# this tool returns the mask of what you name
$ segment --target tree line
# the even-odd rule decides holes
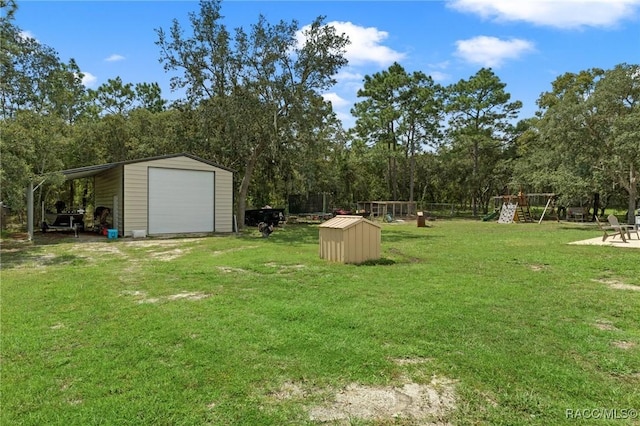
[[[344,55],[349,39],[326,24],[322,16],[304,28],[304,43],[298,40],[298,21],[270,23],[262,15],[247,29],[228,30],[223,21],[221,0],[201,0],[199,12],[190,14],[188,28],[175,19],[167,29],[156,29],[159,59],[171,77],[171,87],[185,94],[173,103],[163,99],[158,83],[127,83],[117,76],[94,90],[83,87],[81,69],[73,59],[63,63],[54,49],[28,37],[13,23],[17,7],[13,0],[0,0],[2,15],[0,138],[0,201],[18,211],[24,208],[24,194],[28,181],[43,174],[76,167],[186,152],[235,170],[235,198],[239,224],[243,222],[245,209],[266,204],[284,206],[291,194],[330,193],[335,207],[348,207],[363,200],[406,200],[422,204],[438,202],[468,205],[475,215],[488,211],[493,196],[514,191],[559,193],[559,203],[592,202],[596,195],[601,207],[608,202],[626,202],[630,217],[638,201],[638,171],[640,167],[640,65],[620,64],[611,70],[593,69],[560,75],[538,99],[536,116],[516,122],[522,104],[510,96],[505,85],[491,69],[483,68],[468,78],[445,87],[421,71],[408,72],[397,62],[381,72],[366,76],[352,111],[356,126],[345,130],[323,95],[336,81],[337,72],[348,63]],[[38,190],[41,198],[60,189],[60,176]],[[85,196],[92,190],[89,182],[75,188]]]

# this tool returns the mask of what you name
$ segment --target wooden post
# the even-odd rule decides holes
[[[539,220],[538,224],[540,224],[542,221],[548,208],[550,203],[551,203],[552,199],[551,197],[550,197],[547,202],[542,214]]]

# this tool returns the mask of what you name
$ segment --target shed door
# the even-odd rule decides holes
[[[156,168],[149,167],[148,171],[149,181],[149,203],[148,208],[149,234],[202,232],[214,232],[214,172],[176,169]]]

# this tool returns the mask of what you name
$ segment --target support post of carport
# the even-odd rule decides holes
[[[34,192],[46,181],[45,177],[34,189],[33,180],[30,180],[26,191],[27,201],[27,226],[28,240],[32,242],[34,235]]]

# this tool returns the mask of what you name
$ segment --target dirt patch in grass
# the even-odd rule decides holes
[[[291,265],[287,265],[279,264],[275,262],[270,262],[265,264],[265,266],[272,268],[276,268],[278,269],[278,273],[286,273],[304,269],[306,266],[302,264]]]
[[[210,295],[205,293],[199,292],[183,292],[176,294],[167,296],[166,299],[169,300],[178,300],[182,299],[194,301],[199,300],[210,297]]]
[[[168,296],[148,298],[146,292],[135,290],[125,290],[120,293],[121,296],[127,296],[132,297],[136,300],[138,304],[150,304],[166,301],[188,300],[193,301],[201,300],[211,296],[211,294],[200,292],[182,292]]]
[[[631,349],[637,345],[633,342],[625,341],[614,341],[613,343],[612,341],[612,345],[616,347],[624,350],[628,350]]]
[[[137,247],[172,247],[186,243],[199,243],[205,239],[202,238],[183,238],[179,239],[164,239],[142,240],[134,239],[126,241],[125,244]]]
[[[46,253],[36,254],[30,255],[18,261],[13,262],[10,260],[3,259],[3,266],[7,266],[19,269],[27,269],[34,268],[39,270],[44,273],[44,269],[50,266],[61,265],[68,265],[73,264],[79,261],[82,262],[86,261],[86,258],[80,255],[65,253],[62,254]]]
[[[17,253],[22,251],[25,249],[21,247],[11,247],[7,248],[4,245],[0,251],[0,253],[5,254]]]
[[[402,366],[424,364],[433,361],[433,359],[429,358],[394,358],[390,360],[398,365]]]
[[[640,291],[640,286],[625,284],[621,283],[617,283],[615,284],[610,284],[610,287],[614,289],[623,290]]]
[[[545,270],[547,267],[547,265],[541,264],[530,264],[529,267],[529,269],[535,272],[539,272]]]
[[[308,394],[304,387],[299,384],[292,382],[285,382],[280,389],[269,395],[277,400],[282,400],[301,399],[305,398]]]
[[[175,248],[175,249],[167,251],[158,252],[154,252],[150,253],[150,257],[162,261],[170,261],[182,256],[190,251],[190,249],[185,249]]]
[[[217,269],[224,273],[248,273],[251,272],[245,269],[232,267],[230,267],[222,266],[218,266]]]
[[[217,250],[212,252],[213,255],[220,255],[228,253],[230,253],[242,250],[257,248],[259,246],[247,246],[245,247],[241,247],[233,248],[225,250]]]
[[[607,331],[618,331],[619,329],[614,326],[610,321],[601,319],[599,319],[595,321],[594,326],[600,330]]]
[[[120,295],[124,296],[141,297],[145,297],[147,292],[135,290],[125,290],[121,292]]]
[[[202,240],[201,238],[193,239],[184,238],[182,239],[170,239],[148,240],[135,240],[127,241],[125,244],[130,247],[141,248],[148,248],[152,249],[148,254],[150,258],[162,261],[170,261],[185,255],[191,251],[192,247],[183,248],[183,245],[187,243],[194,243],[199,244]]]
[[[375,387],[356,384],[351,384],[337,392],[333,401],[325,405],[313,407],[309,410],[309,417],[311,421],[328,422],[338,422],[338,424],[350,424],[354,418],[366,421],[392,421],[404,419],[421,424],[433,423],[437,424],[446,423],[449,415],[456,407],[456,399],[453,381],[442,378],[433,378],[429,384],[408,383],[398,386]]]
[[[120,256],[124,256],[124,255],[117,245],[109,243],[101,242],[96,243],[88,243],[77,246],[84,252],[93,254],[97,253],[102,254],[110,254]]]
[[[593,281],[608,285],[610,288],[619,290],[623,290],[640,291],[640,286],[626,284],[618,280],[612,279],[599,279]]]
[[[310,387],[303,383],[288,381],[282,384],[280,388],[268,395],[276,401],[293,400],[304,404],[306,400],[325,401],[318,405],[306,404],[309,419],[313,422],[337,425],[349,425],[359,421],[389,424],[409,422],[408,424],[433,425],[449,424],[448,419],[456,408],[456,400],[455,381],[443,377],[431,376],[429,383],[416,383],[403,375],[396,386],[367,386],[356,383],[349,384],[344,388],[337,390],[324,388]],[[391,358],[391,361],[401,366],[418,365],[431,362],[430,358]]]

